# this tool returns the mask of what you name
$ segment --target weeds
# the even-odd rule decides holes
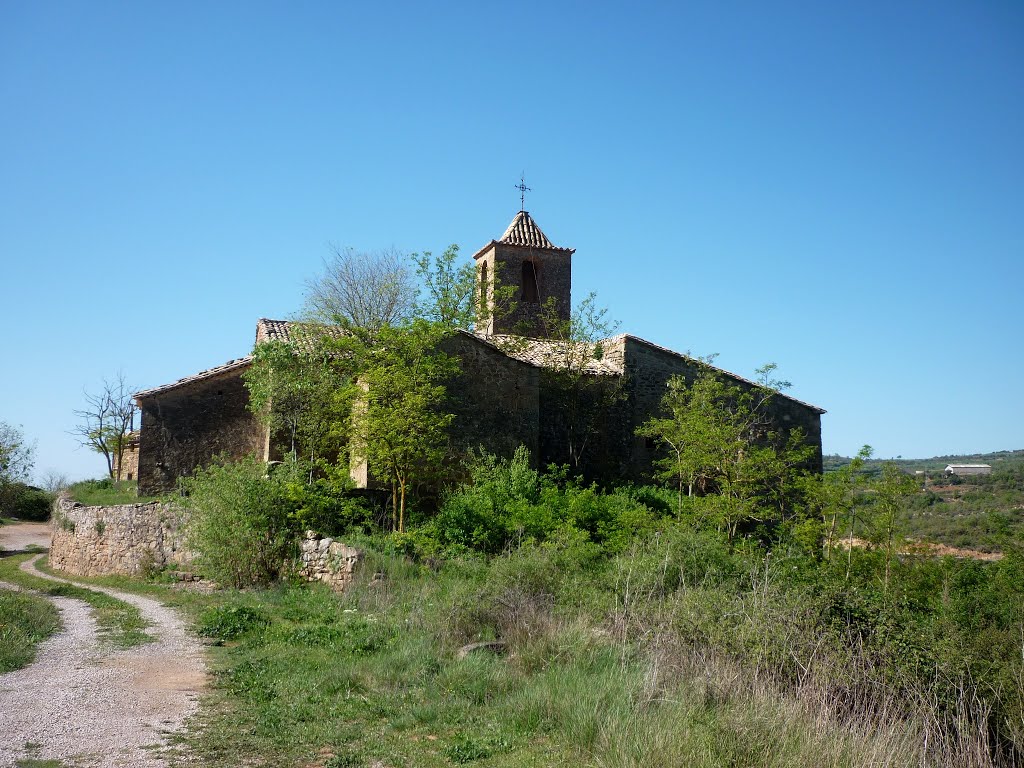
[[[57,631],[61,626],[59,613],[54,605],[44,598],[29,594],[0,590],[0,674],[24,667],[34,659],[38,645]]]

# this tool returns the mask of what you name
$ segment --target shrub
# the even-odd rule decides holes
[[[237,588],[268,584],[279,579],[294,554],[297,535],[308,529],[334,535],[366,526],[370,514],[361,502],[344,496],[350,484],[331,477],[310,479],[312,467],[307,463],[291,461],[269,470],[261,460],[251,456],[234,463],[223,461],[212,465],[183,481],[186,507],[190,509],[189,541],[199,556],[199,566],[215,581]]]
[[[579,534],[609,553],[622,552],[635,537],[651,533],[661,525],[668,506],[658,491],[627,488],[604,493],[577,480],[567,480],[563,471],[555,469],[543,475],[530,468],[530,453],[522,445],[508,461],[486,454],[478,455],[470,466],[471,482],[448,495],[437,516],[424,530],[443,547],[456,552],[468,549],[492,555],[523,543],[579,538]]]
[[[294,536],[289,514],[293,509],[285,485],[268,476],[265,464],[255,457],[247,457],[236,463],[213,464],[185,481],[186,505],[191,512],[188,533],[190,544],[198,554],[199,566],[206,574],[219,583],[237,588],[268,584],[278,579],[293,552]]]
[[[30,521],[46,521],[50,516],[53,498],[49,493],[38,488],[18,482],[0,483],[0,512],[7,516]]]

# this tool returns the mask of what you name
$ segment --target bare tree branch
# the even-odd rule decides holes
[[[135,404],[132,394],[133,388],[126,383],[124,374],[119,372],[116,379],[103,381],[102,391],[94,394],[84,391],[86,408],[73,412],[82,421],[71,433],[77,436],[82,445],[102,454],[106,461],[109,478],[117,480],[117,472],[122,465],[123,456],[129,441],[128,436],[134,429]]]
[[[306,299],[303,315],[309,320],[322,323],[347,325],[375,332],[385,325],[396,325],[412,316],[417,292],[414,274],[409,265],[409,256],[395,249],[365,252],[330,244],[332,255],[324,261],[324,274],[306,282]]]

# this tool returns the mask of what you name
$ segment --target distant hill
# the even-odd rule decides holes
[[[1024,464],[1024,449],[977,454],[949,455],[920,459],[897,458],[893,459],[873,459],[865,464],[868,472],[879,469],[884,462],[891,461],[908,472],[923,471],[943,471],[948,464],[965,464],[969,463],[990,464],[996,470],[1005,467]],[[832,454],[824,456],[824,468],[826,472],[835,470],[850,463],[851,457]]]

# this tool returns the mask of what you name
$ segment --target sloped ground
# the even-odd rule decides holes
[[[70,598],[53,598],[61,611],[65,629],[42,645],[35,664],[0,677],[0,768],[6,768],[25,758],[64,760],[69,766],[158,768],[167,764],[160,754],[168,733],[181,729],[187,717],[193,713],[207,677],[200,642],[187,631],[179,615],[155,600],[100,587],[90,587],[137,606],[151,626],[146,630],[155,642],[123,650],[113,649],[98,639],[96,625],[86,604]],[[21,566],[35,576],[52,579],[34,568],[36,557]]]

